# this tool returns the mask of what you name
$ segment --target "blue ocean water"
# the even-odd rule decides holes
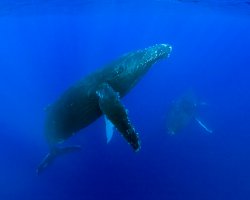
[[[2,0],[0,4],[0,119],[1,132],[0,200],[29,199],[46,200],[63,199],[87,200],[106,199],[132,200],[136,199],[147,200],[250,200],[250,103],[250,69],[250,12],[249,1],[177,1],[171,0],[163,1],[42,1]],[[174,48],[170,57],[155,64],[136,86],[122,101],[128,110],[130,118],[140,135],[142,148],[136,154],[116,130],[110,143],[106,145],[105,126],[104,118],[101,118],[70,139],[68,143],[82,145],[82,151],[60,157],[40,176],[36,176],[36,167],[49,150],[44,135],[45,108],[59,97],[74,82],[128,52],[147,47],[159,43],[169,43]],[[173,136],[168,134],[166,120],[173,101],[181,96],[191,88],[199,99],[207,104],[199,110],[199,116],[214,133],[208,135],[196,122],[192,122],[179,133]]]

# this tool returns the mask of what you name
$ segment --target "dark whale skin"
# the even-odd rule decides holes
[[[124,55],[115,61],[103,68],[93,73],[77,82],[70,87],[52,104],[48,107],[46,112],[47,116],[45,122],[45,135],[48,142],[51,145],[61,142],[67,139],[96,120],[103,114],[99,105],[99,99],[97,92],[103,84],[107,84],[115,91],[119,93],[120,98],[124,97],[136,84],[140,79],[150,68],[158,60],[169,56],[172,49],[170,45],[164,44],[156,44],[156,45],[140,50],[129,53]]]

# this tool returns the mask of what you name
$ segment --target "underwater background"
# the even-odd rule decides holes
[[[1,129],[0,152],[0,200],[30,199],[45,200],[59,199],[90,200],[103,199],[136,200],[246,200],[250,199],[250,68],[250,1],[221,1],[217,0],[185,1],[127,1],[35,0],[31,1],[17,0],[0,0],[0,123]],[[36,168],[48,151],[44,133],[45,108],[59,97],[74,82],[128,52],[147,47],[159,43],[167,43],[172,45],[173,49],[170,57],[155,64],[130,93],[122,100],[129,112],[130,119],[140,134],[142,148],[136,154],[116,130],[109,144],[106,143],[105,123],[102,117],[70,139],[67,143],[82,145],[82,151],[59,157],[43,174],[37,177]],[[199,109],[198,114],[201,119],[213,132],[209,135],[194,120],[176,135],[168,134],[166,119],[173,102],[191,89],[197,98],[207,104]]]

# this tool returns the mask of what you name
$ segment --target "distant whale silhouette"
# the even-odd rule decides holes
[[[212,133],[212,130],[208,129],[205,124],[201,121],[197,115],[197,109],[202,105],[206,105],[206,103],[197,101],[197,100],[192,90],[187,91],[185,94],[175,101],[173,103],[168,114],[167,123],[168,134],[174,135],[178,132],[179,132],[185,127],[192,121],[194,120],[208,133]]]
[[[38,175],[41,172],[59,155],[74,151],[79,150],[80,146],[59,147],[58,144],[72,136],[80,130],[91,124],[102,115],[105,115],[106,119],[113,125],[114,125],[136,152],[140,149],[140,143],[138,134],[129,119],[127,111],[119,99],[124,97],[137,83],[140,79],[150,68],[157,60],[168,57],[171,52],[172,48],[169,44],[157,44],[150,47],[125,54],[117,60],[103,68],[93,73],[76,83],[63,93],[61,97],[47,109],[47,117],[45,123],[45,135],[51,150],[37,168]]]

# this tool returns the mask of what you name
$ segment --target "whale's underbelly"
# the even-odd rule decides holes
[[[102,113],[99,107],[98,100],[97,96],[96,96],[95,92],[91,92],[83,87],[72,87],[65,93],[52,105],[48,108],[47,113],[47,117],[45,123],[45,133],[48,140],[53,143],[66,139],[73,135],[80,130],[84,128],[93,122],[100,117]]]

